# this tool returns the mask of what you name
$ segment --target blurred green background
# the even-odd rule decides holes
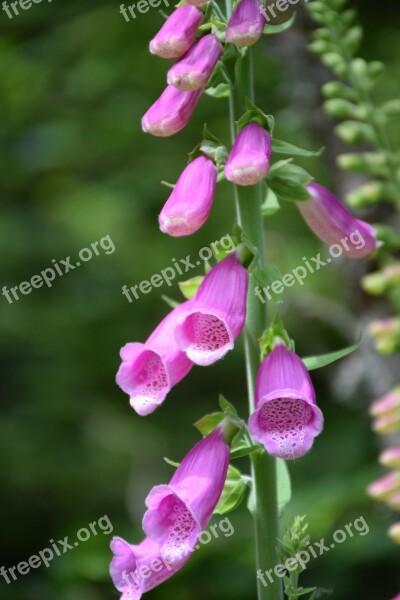
[[[107,514],[116,533],[135,543],[140,540],[144,497],[153,485],[167,481],[172,472],[162,457],[178,460],[199,437],[190,425],[205,413],[215,410],[219,391],[246,413],[242,343],[221,362],[208,369],[196,368],[169,396],[163,407],[150,418],[138,418],[114,382],[120,346],[129,341],[143,341],[168,309],[160,297],[163,292],[179,300],[178,286],[160,288],[130,304],[121,293],[122,286],[135,284],[205,246],[229,232],[234,215],[231,188],[221,183],[210,219],[200,232],[190,238],[170,239],[158,231],[157,215],[169,192],[159,181],[174,181],[185,164],[187,152],[199,141],[203,122],[228,144],[227,101],[203,97],[185,131],[167,140],[142,134],[139,119],[163,88],[168,63],[147,53],[148,41],[163,22],[156,9],[127,23],[119,12],[119,2],[58,1],[38,3],[11,20],[0,12],[0,89],[1,199],[0,242],[1,285],[15,286],[69,255],[76,258],[79,250],[109,234],[116,252],[97,256],[77,269],[11,304],[2,295],[0,349],[2,361],[0,443],[2,565],[9,569],[49,545],[49,539],[75,538],[77,530]],[[365,497],[365,486],[382,472],[376,461],[380,441],[371,433],[367,409],[371,400],[394,384],[398,369],[394,360],[378,358],[367,341],[355,355],[313,374],[320,405],[326,416],[326,429],[308,456],[290,465],[294,491],[283,525],[298,513],[307,515],[312,539],[318,541],[362,515],[371,527],[368,536],[355,537],[311,563],[303,578],[304,585],[317,585],[326,596],[341,600],[358,599],[387,600],[400,590],[399,551],[385,535],[395,515]],[[307,147],[328,146],[323,157],[302,163],[322,182],[341,195],[360,181],[338,172],[333,159],[341,146],[332,134],[334,122],[323,114],[320,87],[330,76],[306,47],[313,25],[302,10],[292,30],[259,43],[256,52],[257,101],[263,109],[277,115],[276,137]],[[359,277],[374,264],[338,260],[288,291],[280,310],[302,356],[327,352],[353,342],[372,316],[387,314],[387,307],[363,295],[358,286]],[[247,600],[255,597],[254,562],[251,519],[244,506],[230,516],[236,534],[203,547],[176,577],[148,594],[149,600],[184,599]],[[0,578],[0,597],[11,600],[103,600],[119,597],[108,576],[110,535],[100,533],[45,567],[33,571],[8,585]],[[378,93],[384,98],[396,97],[400,75],[399,5],[394,0],[356,1],[365,30],[363,56],[382,60],[388,65]],[[268,257],[284,274],[322,249],[310,233],[293,205],[285,205],[279,213],[266,221]],[[387,206],[359,214],[371,222],[391,219]],[[400,130],[393,129],[394,143],[400,143]]]

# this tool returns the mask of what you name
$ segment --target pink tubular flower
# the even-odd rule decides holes
[[[173,190],[159,216],[159,222],[161,231],[175,237],[187,236],[194,233],[203,226],[209,215],[213,202],[218,172],[213,162],[204,156],[200,156],[188,164],[180,176]]]
[[[370,415],[374,417],[379,417],[387,415],[392,413],[395,411],[400,411],[400,386],[397,386],[389,392],[377,400],[373,402],[370,408]]]
[[[247,125],[241,130],[236,138],[225,165],[224,172],[227,180],[241,186],[245,186],[254,185],[260,182],[267,174],[269,170],[271,153],[271,139],[269,133],[255,121]]]
[[[173,65],[168,72],[167,77],[168,84],[173,85],[182,90],[196,90],[204,87],[209,79],[216,64],[223,52],[223,46],[212,33],[203,37],[192,46],[186,55]]]
[[[201,366],[208,366],[221,358],[234,347],[234,341],[239,335],[244,325],[246,316],[246,303],[248,284],[248,272],[241,264],[235,251],[214,266],[204,279],[187,309],[180,316],[175,332],[175,340],[180,349],[185,352],[190,360]]]
[[[143,518],[143,529],[148,537],[158,543],[161,556],[172,565],[178,565],[189,555],[194,551],[198,537],[208,524],[222,492],[226,478],[230,454],[230,449],[226,442],[220,425],[209,435],[194,446],[185,457],[177,469],[168,485],[160,485],[153,488],[146,499],[146,505],[148,509]]]
[[[256,0],[241,0],[235,8],[229,21],[226,33],[226,41],[232,43],[239,47],[250,46],[256,43],[263,33],[265,22],[264,17],[260,11],[260,3]]]
[[[187,52],[194,42],[197,30],[203,21],[203,15],[201,11],[194,6],[184,5],[178,8],[170,15],[156,35],[150,42],[150,52],[163,58],[176,58],[181,56]]]
[[[175,343],[173,333],[180,314],[187,309],[191,302],[186,302],[171,311],[160,323],[145,343],[128,343],[120,351],[122,362],[117,374],[116,380],[121,389],[130,396],[130,404],[139,415],[148,415],[161,405],[171,388],[184,378],[193,366],[191,362]]]
[[[190,556],[188,556],[176,565],[172,565],[161,557],[158,544],[147,538],[137,545],[132,545],[128,543],[123,539],[119,537],[114,537],[110,545],[111,549],[114,554],[110,567],[110,574],[115,586],[121,593],[121,600],[140,600],[142,594],[154,588],[175,574],[184,564],[188,560]]]
[[[305,365],[295,353],[287,349],[282,343],[278,343],[273,350],[262,363],[258,373],[256,387],[256,410],[249,418],[249,430],[254,439],[263,444],[269,454],[273,456],[285,459],[292,459],[300,457],[307,453],[310,449],[316,436],[320,434],[323,428],[323,416],[316,404],[314,388]]]
[[[167,86],[161,95],[145,114],[142,119],[142,127],[143,131],[159,137],[168,137],[175,134],[185,127],[190,118],[201,95],[203,90],[193,91],[185,91],[179,90],[173,86]]]
[[[360,259],[372,253],[379,245],[376,239],[376,230],[367,223],[352,216],[342,203],[328,190],[319,184],[312,182],[306,187],[312,198],[308,200],[295,203],[307,224],[316,236],[324,242],[331,245],[336,244],[340,246],[342,252],[349,258]]]

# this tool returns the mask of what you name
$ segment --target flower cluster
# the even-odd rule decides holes
[[[194,365],[206,367],[221,359],[232,349],[245,324],[249,279],[242,239],[240,246],[209,270],[192,296],[169,312],[144,343],[129,342],[121,350],[121,364],[116,377],[117,384],[129,397],[130,404],[139,416],[149,415],[160,407],[173,387],[188,375]],[[121,538],[113,538],[111,574],[116,587],[122,594],[121,600],[139,600],[142,594],[164,581],[184,565],[195,548],[199,535],[206,526],[220,498],[226,480],[232,438],[229,419],[225,414],[224,420],[189,452],[177,469],[169,484],[154,487],[146,499],[147,510],[143,519],[144,540],[137,545],[130,545]],[[142,118],[142,130],[156,136],[167,137],[175,134],[185,127],[208,84],[228,52],[233,50],[239,56],[262,36],[264,23],[258,0],[239,0],[223,32],[206,20],[211,15],[204,0],[187,0],[186,4],[178,6],[150,42],[150,53],[165,59],[177,59],[167,72],[167,87]],[[159,224],[162,232],[174,237],[192,235],[205,224],[212,208],[217,182],[222,178],[238,186],[254,186],[272,174],[271,161],[273,153],[272,129],[266,116],[254,106],[238,123],[238,130],[230,151],[213,140],[204,140],[191,155],[191,161],[181,174],[159,215]],[[323,415],[316,403],[316,395],[305,364],[281,335],[273,335],[258,373],[254,403],[255,409],[248,422],[248,431],[259,445],[256,450],[286,460],[299,458],[309,451],[323,427]],[[347,245],[347,257],[362,258],[377,248],[375,231],[371,226],[354,218],[336,197],[310,179],[301,196],[293,198],[312,231],[328,245],[340,242],[357,230],[365,240],[363,248]]]

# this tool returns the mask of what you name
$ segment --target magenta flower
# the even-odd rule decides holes
[[[241,0],[235,8],[229,21],[226,33],[226,41],[232,43],[239,47],[250,46],[256,43],[263,33],[265,23],[264,18],[260,11],[260,3],[256,0]]]
[[[241,186],[245,186],[254,185],[260,182],[267,174],[269,170],[271,153],[271,139],[269,133],[256,122],[252,122],[245,126],[239,133],[236,138],[225,165],[224,172],[227,180]]]
[[[145,114],[142,119],[142,130],[158,137],[168,137],[175,134],[185,127],[191,116],[202,93],[202,90],[194,91],[185,91],[179,90],[173,86],[167,86],[161,95]]]
[[[148,415],[161,405],[171,388],[184,378],[188,373],[193,365],[186,355],[178,347],[174,341],[174,329],[181,314],[190,306],[190,302],[186,302],[171,311],[160,323],[145,343],[128,343],[120,351],[122,362],[115,379],[120,388],[130,396],[130,404],[139,415]]]
[[[248,272],[241,264],[235,251],[212,268],[202,282],[195,296],[185,311],[181,313],[175,331],[175,339],[179,348],[187,354],[188,358],[196,364],[202,366],[208,366],[221,358],[234,347],[234,341],[239,335],[244,326],[246,315],[246,304],[248,284]]]
[[[212,33],[203,37],[192,46],[186,55],[173,65],[168,72],[167,77],[168,84],[173,85],[182,90],[196,90],[204,87],[209,79],[216,64],[223,52],[223,46]]]
[[[161,556],[172,565],[180,565],[183,560],[194,551],[199,536],[207,525],[220,498],[226,478],[230,455],[230,451],[220,425],[213,432],[194,446],[185,457],[177,469],[168,485],[160,485],[153,488],[146,499],[146,505],[148,509],[143,518],[143,529],[148,537],[158,544]]]
[[[213,162],[204,156],[199,156],[186,167],[180,176],[173,190],[159,216],[159,222],[161,231],[175,237],[187,236],[194,233],[203,226],[209,215],[213,202],[218,172]]]
[[[268,453],[276,457],[287,459],[299,458],[309,451],[316,436],[320,434],[323,428],[323,416],[320,410],[316,405],[315,392],[308,372],[304,364],[296,354],[288,349],[282,343],[278,343],[273,350],[262,363],[258,373],[256,385],[256,410],[249,418],[249,430],[254,439],[265,446]]]
[[[197,30],[204,20],[202,12],[194,6],[184,5],[177,8],[168,18],[150,43],[150,52],[163,58],[176,58],[181,56],[187,52],[194,42]]]
[[[114,537],[110,545],[115,557],[111,560],[110,571],[110,575],[117,590],[121,592],[121,600],[140,600],[142,594],[154,588],[175,574],[187,561],[191,557],[189,555],[176,565],[171,564],[161,557],[159,546],[157,543],[147,538],[137,545],[131,545],[123,539],[119,537]]]
[[[298,202],[296,204],[307,224],[317,237],[327,244],[339,244],[343,253],[350,258],[360,259],[372,253],[379,245],[376,239],[376,230],[367,223],[352,216],[345,206],[328,190],[319,184],[312,182],[306,187],[312,198],[309,200]]]

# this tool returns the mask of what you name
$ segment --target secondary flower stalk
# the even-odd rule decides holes
[[[256,385],[256,409],[249,419],[249,431],[256,441],[263,444],[269,454],[284,459],[293,459],[301,457],[311,449],[315,437],[320,434],[323,428],[323,414],[316,405],[315,392],[306,367],[299,357],[282,343],[278,342],[274,349],[264,360],[259,369]]]
[[[193,234],[203,226],[207,219],[213,204],[218,172],[216,167],[212,161],[204,156],[199,156],[186,167],[180,176],[173,190],[159,216],[159,222],[161,231],[174,237],[179,237]]]

